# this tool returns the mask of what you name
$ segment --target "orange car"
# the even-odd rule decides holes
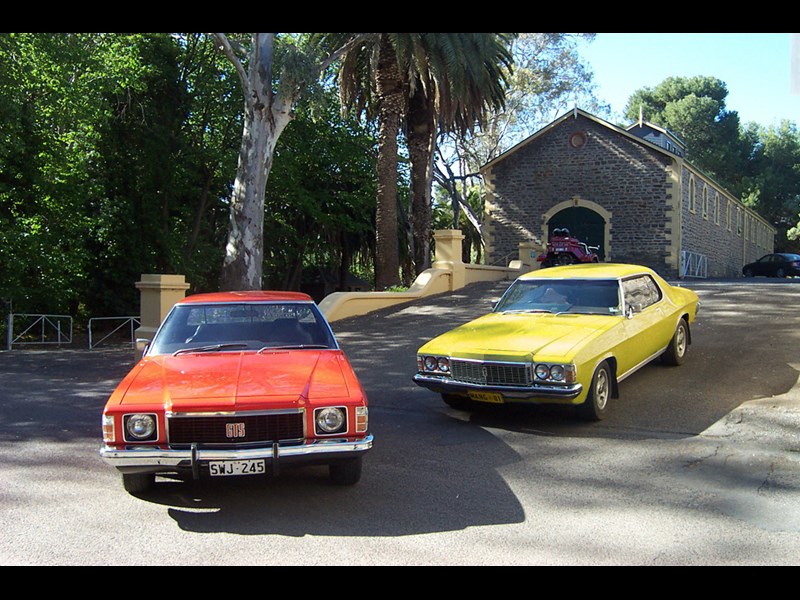
[[[181,300],[170,312],[137,364],[108,399],[102,418],[103,444],[100,457],[122,473],[124,488],[133,494],[145,491],[153,485],[156,474],[174,474],[194,478],[276,474],[282,465],[327,464],[332,482],[351,486],[360,480],[363,455],[372,448],[373,438],[368,432],[368,405],[366,396],[352,368],[323,315],[308,295],[284,292],[243,292],[200,295]]]

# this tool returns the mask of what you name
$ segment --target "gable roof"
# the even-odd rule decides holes
[[[660,146],[638,136],[625,129],[612,124],[594,115],[576,107],[555,120],[532,135],[486,164],[479,170],[482,172],[492,168],[497,164],[505,160],[540,137],[554,129],[570,119],[576,119],[580,116],[590,120],[627,138],[635,142],[645,146],[674,159],[682,158]],[[651,127],[659,129],[657,126],[647,123]],[[635,129],[638,123],[631,127]]]

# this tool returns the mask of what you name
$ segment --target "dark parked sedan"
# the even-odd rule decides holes
[[[800,276],[800,255],[787,253],[778,253],[765,256],[753,263],[743,266],[743,276],[748,277],[761,276],[782,278],[792,276]]]

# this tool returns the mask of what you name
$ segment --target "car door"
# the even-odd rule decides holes
[[[663,292],[653,278],[648,273],[622,280],[622,288],[624,303],[627,318],[623,325],[625,341],[617,356],[619,375],[623,376],[633,369],[637,368],[663,350],[668,344],[674,333],[674,325],[670,316],[670,307],[665,300]]]
[[[777,255],[770,255],[765,257],[759,261],[759,274],[765,276],[771,277],[775,276],[779,263],[780,257]]]

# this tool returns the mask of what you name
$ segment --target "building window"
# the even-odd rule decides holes
[[[707,220],[709,215],[708,210],[709,212],[709,206],[708,187],[709,186],[705,185],[703,191],[703,199],[702,214],[703,218]]]
[[[719,193],[715,193],[715,197],[714,216],[715,224],[719,226],[720,224],[720,211],[721,203]]]
[[[737,220],[736,218],[737,226],[737,235],[741,236],[742,234],[742,212],[741,208],[737,208]]]
[[[689,182],[689,208],[690,212],[695,213],[696,211],[696,187],[694,178],[692,175]]]
[[[727,204],[726,215],[727,230],[730,231],[732,230],[732,201],[728,200]]]

